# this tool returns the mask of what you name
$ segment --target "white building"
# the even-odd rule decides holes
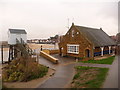
[[[8,32],[8,44],[11,45],[15,45],[16,43],[16,39],[20,41],[18,42],[21,42],[21,38],[26,44],[27,42],[27,34],[25,30],[21,29],[9,29]]]

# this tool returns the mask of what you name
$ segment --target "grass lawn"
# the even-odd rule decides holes
[[[75,66],[76,72],[76,73],[73,78],[73,80],[71,84],[71,88],[101,88],[102,85],[106,77],[107,73],[109,69],[108,68],[104,68],[92,67],[78,66],[76,68]]]
[[[113,60],[114,62],[115,56],[111,56],[113,57],[109,57],[105,59],[95,60],[82,61],[79,62],[87,63],[91,63],[102,64],[112,64]]]

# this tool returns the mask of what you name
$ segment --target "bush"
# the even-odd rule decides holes
[[[38,78],[43,77],[48,72],[48,68],[45,66],[41,65],[36,62],[31,58],[23,58],[23,57],[16,60],[13,60],[10,64],[3,69],[3,75],[2,73],[3,77],[3,81],[15,82],[16,81],[27,81]]]
[[[79,78],[80,74],[81,73],[76,73],[78,74],[74,74],[76,75],[72,78],[75,79]]]

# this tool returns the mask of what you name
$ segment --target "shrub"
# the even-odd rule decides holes
[[[76,73],[78,74],[74,74],[76,75],[72,78],[75,79],[79,78],[80,74],[81,73]]]
[[[3,81],[15,82],[16,81],[27,81],[41,77],[43,77],[48,72],[48,68],[45,66],[41,65],[36,62],[31,58],[23,58],[23,57],[16,60],[13,60],[10,64],[3,69],[3,75],[2,73],[3,77]]]

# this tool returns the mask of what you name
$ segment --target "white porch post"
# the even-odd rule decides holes
[[[101,49],[101,56],[103,56],[103,53],[104,47],[100,47]]]
[[[113,46],[113,55],[115,55],[115,46]]]
[[[107,46],[109,47],[109,53],[110,55],[111,46]]]
[[[63,46],[61,49],[62,54],[61,52],[61,56],[63,57],[64,56],[63,53]]]

